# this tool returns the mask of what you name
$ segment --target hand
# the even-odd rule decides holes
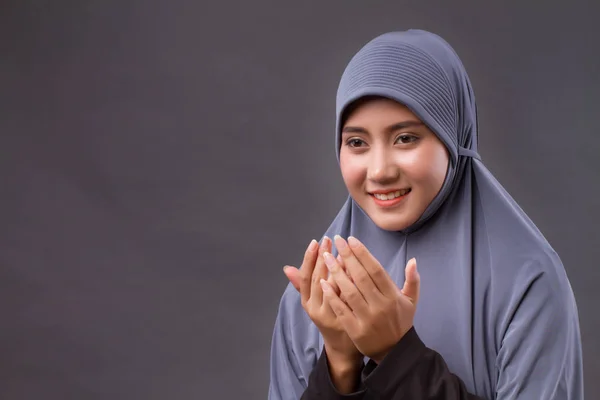
[[[330,284],[323,279],[321,283],[324,292],[325,302],[329,304],[344,328],[360,352],[379,363],[413,325],[413,321],[419,296],[420,278],[416,268],[416,259],[410,259],[405,270],[406,279],[402,290],[399,289],[381,265],[362,243],[351,237],[347,241],[336,235],[335,245],[345,265],[347,272],[352,278],[353,283],[332,255],[326,251],[324,257],[331,274],[345,298],[345,302],[341,300]]]
[[[329,276],[328,281],[331,289],[337,296],[337,285],[334,280],[329,274],[322,255],[326,252],[330,252],[332,244],[330,239],[325,236],[318,252],[318,243],[313,240],[308,247],[305,253],[303,263],[300,269],[290,266],[284,267],[284,272],[292,284],[300,293],[302,306],[322,334],[328,357],[350,365],[362,362],[362,356],[346,332],[328,303],[323,303],[323,293],[320,282]],[[345,275],[342,258],[338,256],[340,269]]]

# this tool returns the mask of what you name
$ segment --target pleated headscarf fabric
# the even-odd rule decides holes
[[[487,399],[583,399],[583,380],[578,312],[570,284],[560,258],[531,220],[486,168],[477,151],[477,113],[474,93],[462,62],[449,44],[437,35],[420,29],[383,34],[370,41],[351,59],[342,76],[337,93],[335,147],[339,159],[344,112],[356,101],[367,96],[379,96],[399,102],[412,111],[446,146],[450,157],[447,175],[440,191],[417,222],[401,232],[381,230],[358,205],[349,197],[325,233],[329,237],[336,235],[357,237],[382,264],[399,287],[404,284],[404,268],[409,258],[416,257],[421,278],[421,291],[414,326],[425,345],[440,353],[451,371],[463,381],[469,392]],[[289,284],[282,297],[272,339],[270,399],[299,399],[322,350],[323,344],[319,331],[303,310],[298,292]]]

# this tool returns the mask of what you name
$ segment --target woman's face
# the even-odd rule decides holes
[[[416,222],[441,189],[448,168],[449,156],[445,146],[408,108],[392,100],[380,98],[365,101],[350,112],[342,129],[340,156],[340,163],[343,179],[350,194],[356,202],[380,228],[390,231],[403,230]]]

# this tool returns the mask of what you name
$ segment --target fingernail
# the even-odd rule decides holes
[[[324,279],[321,279],[320,282],[321,286],[323,291],[326,292],[330,290],[330,288],[329,286]]]
[[[283,267],[283,271],[285,272],[290,266],[287,266],[287,265]]]
[[[348,244],[353,248],[357,248],[360,244],[361,243],[357,239],[352,236],[351,235],[348,239]]]
[[[323,254],[325,261],[326,265],[330,268],[335,264],[335,260],[333,256],[328,252],[326,252]]]
[[[308,247],[309,251],[314,251],[316,250],[318,246],[318,242],[317,241],[313,239],[310,243]]]
[[[329,237],[325,236],[324,236],[321,243],[321,248],[323,248],[327,246],[330,241]]]
[[[346,246],[346,244],[342,237],[338,235],[335,235],[334,237],[336,248],[341,249],[345,248]]]

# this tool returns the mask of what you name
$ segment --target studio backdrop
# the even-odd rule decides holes
[[[456,48],[471,77],[479,107],[480,154],[489,168],[531,217],[562,258],[578,302],[584,351],[586,399],[600,398],[600,280],[598,230],[600,219],[600,135],[597,110],[600,98],[599,4],[590,2],[539,1],[521,3],[449,1],[210,2],[141,0],[4,0],[0,8],[0,399],[98,399],[265,399],[267,395],[270,340],[279,300],[287,282],[280,268],[286,264],[298,264],[310,239],[319,239],[346,198],[334,152],[335,93],[341,73],[352,55],[369,40],[386,31],[420,28],[440,34]]]

